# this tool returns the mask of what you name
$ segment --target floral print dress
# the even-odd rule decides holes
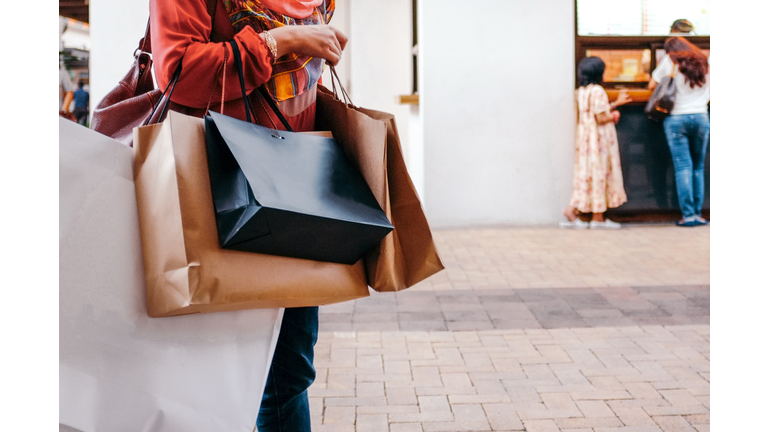
[[[626,202],[627,198],[623,185],[616,129],[614,123],[599,125],[596,120],[596,115],[605,112],[610,112],[610,103],[606,92],[600,85],[591,84],[585,87],[580,87],[577,92],[578,116],[573,187],[573,192],[570,204],[583,213],[602,213],[608,208],[615,208]]]

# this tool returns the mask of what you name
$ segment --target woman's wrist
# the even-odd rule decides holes
[[[269,35],[275,40],[276,46],[276,57],[279,58],[289,53],[296,52],[296,39],[294,31],[298,26],[281,26],[268,31]]]
[[[260,36],[263,40],[267,46],[272,56],[272,61],[273,63],[278,59],[277,43],[273,36],[268,32],[270,31],[265,31],[260,34]]]

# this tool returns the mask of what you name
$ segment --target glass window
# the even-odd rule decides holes
[[[608,36],[612,35],[631,36],[651,35],[655,36],[668,35],[673,22],[679,19],[687,19],[694,27],[690,35],[710,36],[710,0],[577,0],[577,24],[578,36]]]
[[[599,57],[605,62],[606,66],[603,78],[604,82],[650,82],[651,53],[650,49],[618,50],[590,49],[585,52],[587,57],[592,56]]]

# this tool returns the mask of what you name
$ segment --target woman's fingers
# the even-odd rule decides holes
[[[333,65],[337,65],[341,58],[342,52],[346,44],[347,40],[345,36],[338,30],[333,27],[328,26],[327,28],[331,31],[330,37],[331,41],[330,52],[330,57],[325,59]]]
[[[330,28],[333,29],[333,30],[338,41],[340,45],[339,45],[341,50],[345,49],[345,47],[348,41],[348,39],[342,32],[337,29],[333,27]]]
[[[347,42],[346,36],[338,30],[328,25],[318,25],[316,26],[286,26],[277,28],[270,31],[277,41],[279,57],[289,52],[293,52],[300,55],[322,58],[328,61],[330,64],[335,65],[339,62],[344,48]]]

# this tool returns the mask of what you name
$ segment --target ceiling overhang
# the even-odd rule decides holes
[[[59,15],[65,17],[71,18],[82,22],[89,23],[89,0],[59,0]]]

